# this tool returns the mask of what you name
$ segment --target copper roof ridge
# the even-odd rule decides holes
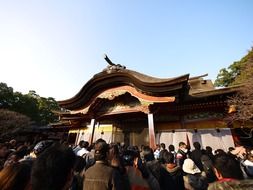
[[[243,86],[244,85],[236,85],[232,86],[226,87],[211,89],[205,90],[193,93],[190,94],[193,95],[200,95],[206,93],[218,92],[227,91],[235,91],[239,89],[239,88]]]
[[[191,77],[189,78],[190,82],[192,80],[194,80],[208,76],[208,73],[202,75]]]

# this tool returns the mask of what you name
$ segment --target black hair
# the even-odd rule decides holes
[[[68,178],[73,167],[75,162],[75,155],[71,148],[69,148],[61,144],[56,144],[51,146],[41,153],[36,160],[33,165],[32,171],[31,178],[32,189],[41,190],[61,190],[66,184],[67,181],[68,183]]]
[[[175,151],[175,149],[174,145],[169,145],[168,149],[169,149],[170,152]]]
[[[229,147],[228,150],[230,152],[236,149],[233,147]]]
[[[215,149],[215,154],[220,155],[226,155],[225,151],[221,149],[217,149],[216,151]]]
[[[34,149],[34,153],[38,156],[39,155],[54,143],[52,140],[44,140],[42,141],[41,141],[35,145]]]
[[[201,146],[199,142],[194,142],[193,145],[196,150],[200,150],[201,148]]]
[[[23,158],[24,156],[28,154],[28,147],[24,145],[20,146],[16,152],[17,155],[19,159]]]
[[[78,145],[81,147],[83,147],[84,141],[85,140],[81,140]]]
[[[162,143],[159,145],[164,149],[165,149],[165,145],[166,144]]]
[[[183,142],[179,142],[179,147],[185,145],[187,145]]]
[[[174,155],[172,153],[168,152],[164,152],[163,157],[164,160],[166,164],[173,163],[174,163]]]
[[[84,140],[83,147],[84,148],[88,148],[89,146],[89,142],[85,141]]]
[[[134,159],[138,157],[139,155],[137,154],[139,153],[133,150],[127,150],[123,152],[123,155],[122,159],[123,157],[123,162],[125,166],[133,166],[134,164]]]
[[[214,166],[217,170],[222,176],[224,178],[230,178],[239,179],[243,179],[243,175],[241,170],[239,162],[230,156],[225,154],[219,154],[215,156],[214,162]]]
[[[145,147],[142,154],[143,154],[144,159],[146,162],[151,161],[155,159],[154,156],[153,150],[149,147],[147,147],[149,146]]]
[[[31,170],[31,164],[29,161],[26,161],[22,162],[18,162],[11,165],[5,167],[0,173],[0,189],[21,189],[19,190],[25,189],[27,188],[29,183]]]
[[[102,139],[98,139],[95,143],[95,152],[94,157],[96,161],[103,160],[101,161],[105,161],[107,156],[107,154],[109,151],[109,146],[106,142],[106,141]]]

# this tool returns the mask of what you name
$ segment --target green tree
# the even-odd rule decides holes
[[[37,99],[34,98],[28,94],[26,94],[24,95],[18,92],[16,92],[15,91],[14,96],[16,100],[15,103],[11,109],[12,110],[23,114],[31,118],[31,120],[35,122],[37,124],[39,124],[39,119],[38,114],[39,116],[39,110],[37,104]]]
[[[253,48],[252,48],[247,55],[243,58],[242,58],[241,62],[242,66],[241,70],[240,75],[237,75],[233,84],[237,84],[248,83],[246,82],[252,83],[253,69]]]
[[[48,98],[40,97],[34,90],[30,90],[28,94],[23,94],[19,92],[13,92],[13,88],[6,86],[8,85],[4,83],[0,83],[0,109],[2,108],[14,111],[25,115],[31,119],[36,125],[47,125],[48,123],[53,122],[57,120],[57,118],[52,112],[52,110],[58,110],[60,109],[57,102],[56,102],[54,98],[50,97]]]
[[[222,86],[241,85],[239,92],[235,95],[229,99],[228,103],[229,105],[234,107],[236,111],[229,115],[228,117],[230,121],[239,121],[244,123],[246,122],[253,121],[253,66],[253,47],[250,52],[239,61],[234,63],[230,66],[228,70],[224,69],[222,69],[218,76],[216,81],[215,81],[217,86]]]
[[[42,97],[38,98],[38,107],[40,115],[39,114],[40,120],[41,125],[44,125],[49,123],[50,122],[54,122],[59,118],[51,111],[55,110],[59,110],[60,109],[58,103],[56,102],[54,98],[51,97],[47,98]]]
[[[243,83],[247,78],[248,76],[246,71],[248,66],[253,66],[252,64],[253,54],[253,48],[251,48],[251,49],[246,56],[245,56],[239,61],[237,61],[230,65],[227,69],[223,68],[220,70],[215,81],[215,86],[217,86],[226,87]]]
[[[14,99],[13,92],[13,88],[9,87],[8,87],[6,83],[0,83],[0,108],[8,108],[12,107]]]
[[[231,121],[240,121],[244,122],[253,121],[253,73],[253,68],[252,68],[249,63],[246,68],[243,71],[243,75],[239,76],[235,81],[236,82],[242,84],[240,91],[228,101],[228,102],[230,106],[234,106],[236,108],[236,112],[235,112],[229,116]],[[253,59],[251,63],[252,65],[253,63]]]

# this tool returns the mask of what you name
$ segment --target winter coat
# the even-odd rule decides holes
[[[122,188],[122,180],[117,170],[114,169],[105,162],[103,161],[96,161],[95,165],[94,165],[87,169],[86,173],[85,171],[84,184],[83,189],[86,190],[121,190]]]
[[[183,190],[185,189],[184,186],[183,173],[182,169],[178,166],[177,166],[174,164],[166,164],[168,165],[164,166],[165,167],[167,172],[171,175],[173,182],[174,180],[175,189],[179,190]]]
[[[208,189],[209,190],[252,190],[253,188],[253,180],[221,180],[223,181],[219,181],[209,184]]]
[[[195,174],[188,174],[182,178],[184,178],[184,183],[185,189],[190,190],[207,190],[208,184],[204,177],[199,173]]]
[[[202,171],[203,171],[203,166],[201,160],[202,153],[201,150],[196,149],[191,152],[190,157],[194,162],[198,168]]]

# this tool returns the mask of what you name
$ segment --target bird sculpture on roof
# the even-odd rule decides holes
[[[114,71],[118,71],[124,69],[126,69],[126,67],[122,65],[113,63],[108,57],[105,53],[104,55],[104,58],[108,64],[109,64],[105,70],[107,73],[110,73]]]
[[[104,58],[108,64],[112,66],[115,65],[117,64],[115,64],[108,58],[107,54],[104,54]]]

